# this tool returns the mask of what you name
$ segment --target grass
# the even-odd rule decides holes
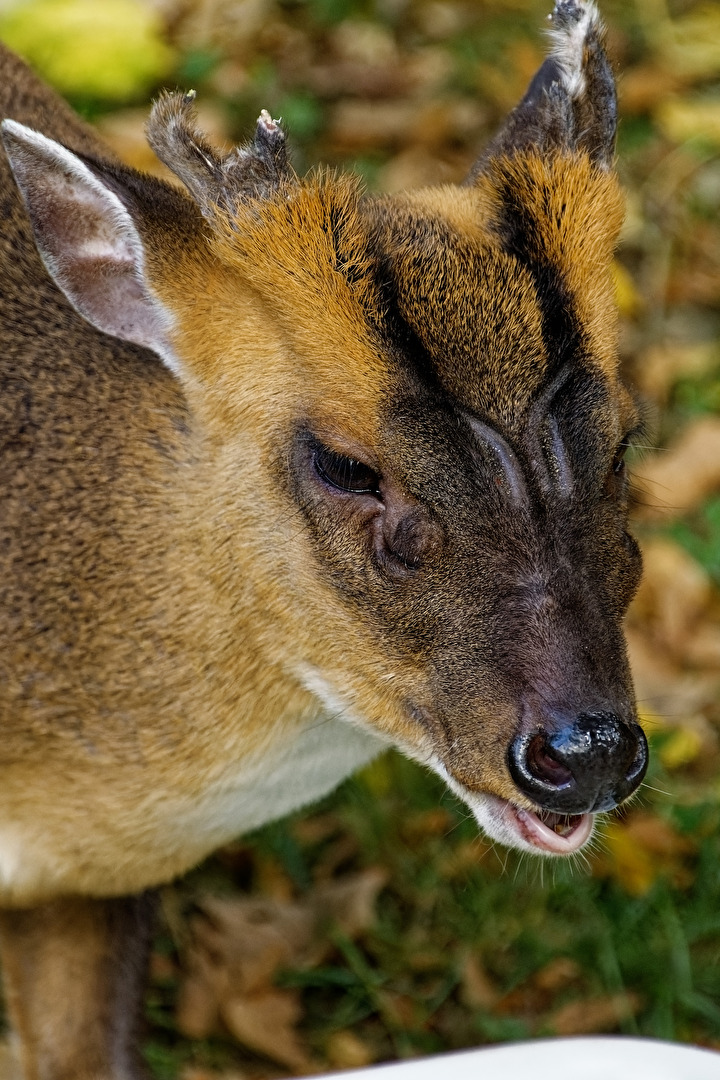
[[[641,815],[674,838],[675,854],[661,853],[639,888],[630,862],[613,854],[613,845],[601,836],[588,858],[574,864],[525,858],[492,848],[480,838],[466,811],[432,776],[393,753],[348,782],[311,815],[296,816],[263,829],[198,871],[182,888],[185,902],[203,888],[230,892],[280,877],[294,895],[302,896],[317,880],[379,865],[388,872],[373,925],[354,943],[335,931],[332,955],[318,967],[283,970],[278,984],[301,990],[304,1013],[302,1031],[315,1060],[323,1064],[334,1034],[351,1030],[373,1060],[400,1058],[507,1040],[599,1029],[720,1047],[720,842],[713,784],[665,774],[656,753],[651,788],[675,788],[672,799],[646,787]],[[147,1050],[157,1077],[171,1076],[183,1062],[217,1068],[244,1067],[254,1076],[280,1075],[220,1037],[197,1045],[178,1038],[172,1026],[173,983],[153,987],[150,1014],[154,1026]],[[639,845],[635,859],[648,856]]]

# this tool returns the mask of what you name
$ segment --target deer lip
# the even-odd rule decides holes
[[[526,810],[502,799],[503,804],[501,814],[507,827],[520,838],[540,851],[558,855],[567,855],[579,850],[590,837],[593,827],[593,819],[591,814],[570,815],[541,810],[536,811]]]

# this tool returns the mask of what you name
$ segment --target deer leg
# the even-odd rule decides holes
[[[112,899],[66,898],[27,910],[0,910],[0,948],[8,1008],[21,1043],[25,1080],[136,1080],[147,1075],[139,1053],[138,1040],[154,910],[154,895],[148,894]]]

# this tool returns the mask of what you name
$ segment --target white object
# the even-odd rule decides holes
[[[720,1080],[720,1053],[680,1044],[644,1039],[620,1037],[581,1037],[526,1042],[480,1049],[325,1075],[322,1080],[413,1080]]]

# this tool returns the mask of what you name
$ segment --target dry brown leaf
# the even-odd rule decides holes
[[[696,509],[708,495],[720,489],[720,418],[713,416],[703,416],[690,423],[678,441],[666,452],[654,454],[635,469],[635,479],[643,493],[644,517],[651,511],[656,520],[659,508],[665,521]]]
[[[693,852],[695,845],[687,838],[676,832],[671,825],[655,815],[639,811],[625,821],[612,821],[608,824],[603,840],[603,851],[594,862],[593,871],[600,876],[616,879],[629,894],[637,896],[645,894],[660,875],[668,877],[674,884],[682,886],[689,884],[685,857]]]
[[[348,151],[399,145],[403,145],[408,141],[409,133],[416,118],[417,108],[413,101],[379,101],[345,100],[337,103],[331,114],[329,135],[337,147]]]
[[[391,193],[407,190],[413,188],[452,182],[458,179],[453,166],[439,158],[437,152],[421,146],[412,145],[391,158],[379,171],[378,184],[382,190]]]
[[[714,592],[709,576],[700,564],[680,546],[667,539],[655,538],[645,543],[643,549],[644,575],[635,600],[631,618],[635,625],[639,621],[643,624],[644,632],[652,638],[653,644],[665,650],[677,661],[684,663],[687,647],[713,598]]]
[[[639,995],[628,993],[593,999],[570,1002],[558,1009],[549,1020],[549,1025],[557,1036],[565,1036],[596,1033],[614,1030],[622,1020],[637,1015],[643,1005]]]
[[[715,342],[683,343],[672,342],[652,345],[641,353],[633,365],[632,380],[634,385],[660,405],[666,404],[672,386],[681,378],[699,378],[711,371],[718,361],[718,349]],[[642,463],[638,468],[643,472]]]
[[[492,849],[492,844],[479,835],[473,839],[460,844],[439,856],[437,863],[437,870],[444,879],[449,880],[466,877],[468,873],[476,869],[483,861],[485,857]],[[492,864],[485,864],[486,868],[493,870]],[[503,864],[497,863],[498,868]]]
[[[691,853],[696,847],[692,840],[676,831],[670,823],[654,814],[644,811],[636,811],[627,821],[624,826],[625,832],[637,843],[641,845],[648,851],[663,856],[672,857]]]
[[[720,627],[714,622],[707,621],[698,627],[688,642],[685,650],[686,658],[691,665],[699,668],[720,669]]]
[[[409,844],[415,844],[430,836],[444,836],[453,828],[454,820],[451,814],[446,808],[440,806],[410,815],[402,823],[401,829],[403,839]]]
[[[387,880],[388,871],[378,868],[371,868],[363,872],[331,883],[318,886],[310,896],[309,901],[311,910],[319,921],[321,932],[328,921],[334,922],[350,939],[356,937],[371,925],[374,918],[375,903],[379,892]]]
[[[547,993],[554,994],[575,982],[581,977],[581,971],[577,963],[570,958],[561,956],[554,959],[533,975],[533,982],[539,989]]]
[[[266,26],[273,13],[274,0],[202,0],[196,3],[182,5],[180,9],[181,17],[177,19],[174,34],[180,45],[186,49],[219,48],[225,52],[243,55],[255,51],[257,37]]]
[[[298,991],[271,989],[254,995],[231,997],[221,1003],[220,1015],[228,1031],[244,1045],[301,1073],[309,1072],[313,1066],[306,1048],[295,1029],[302,1012]]]
[[[321,961],[332,946],[327,933],[329,925],[337,925],[347,937],[355,938],[373,921],[376,896],[386,879],[386,873],[376,868],[338,881],[318,886],[299,902],[289,903],[257,897],[234,899],[207,897],[199,904],[200,912],[191,922],[192,943],[186,957],[187,974],[181,984],[177,1008],[177,1023],[180,1030],[191,1038],[207,1037],[222,1023],[243,1041],[243,1025],[256,1025],[259,1034],[251,1047],[260,1048],[256,1040],[262,1038],[268,996],[277,993],[272,982],[278,969],[285,966],[310,967]],[[297,1049],[288,1035],[281,1043],[283,1056],[274,1055],[275,1060],[288,1062]],[[289,1000],[284,998],[286,1015],[290,1012]]]
[[[331,1066],[342,1069],[361,1068],[371,1064],[375,1059],[375,1055],[372,1049],[353,1032],[349,1030],[342,1030],[333,1033],[328,1039],[325,1046],[325,1054]]]
[[[463,964],[460,979],[460,997],[463,1004],[471,1009],[479,1009],[488,1010],[492,1009],[499,997],[498,989],[487,974],[479,958],[475,955],[469,955]]]

